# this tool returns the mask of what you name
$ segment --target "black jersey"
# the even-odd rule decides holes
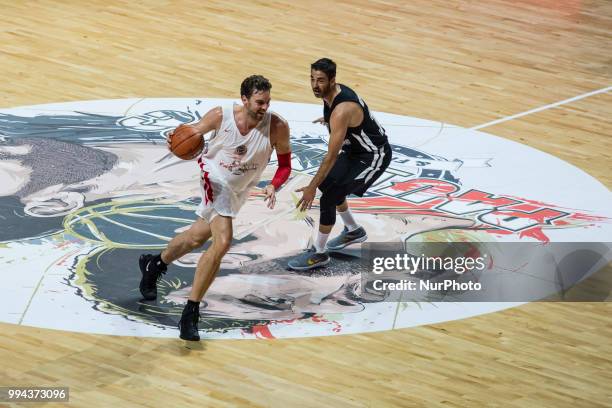
[[[362,123],[356,127],[348,127],[342,150],[351,155],[357,155],[361,156],[368,155],[376,155],[384,146],[388,144],[388,139],[382,126],[380,126],[372,114],[371,114],[367,105],[352,89],[342,84],[338,84],[341,90],[336,96],[333,101],[331,107],[324,102],[324,118],[330,131],[330,118],[333,111],[338,104],[349,101],[354,102],[360,105],[362,109],[364,117]]]

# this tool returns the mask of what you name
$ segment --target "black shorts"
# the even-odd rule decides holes
[[[327,176],[318,188],[324,193],[332,193],[336,196],[346,196],[353,194],[361,197],[370,187],[385,171],[389,165],[392,157],[392,151],[389,144],[380,147],[378,154],[358,155],[352,155],[343,151],[338,157],[334,165]]]

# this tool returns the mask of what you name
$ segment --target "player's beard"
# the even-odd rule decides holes
[[[323,98],[324,94],[323,89],[320,87],[316,88],[313,88],[313,93],[316,98]]]
[[[332,91],[332,87],[330,83],[325,87],[319,86],[318,88],[314,88],[313,91],[314,96],[318,98],[325,98],[329,95],[330,95]],[[316,90],[314,89],[318,89],[318,93]]]
[[[262,120],[265,114],[265,111],[261,111],[253,110],[249,107],[247,106],[246,110],[248,116],[257,121],[258,121]]]

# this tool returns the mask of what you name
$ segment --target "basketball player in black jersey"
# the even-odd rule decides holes
[[[313,247],[289,262],[289,268],[296,270],[308,270],[327,264],[331,260],[326,250],[339,250],[351,244],[365,241],[367,237],[366,231],[356,223],[349,209],[346,197],[351,194],[362,196],[367,190],[384,172],[391,161],[392,153],[385,131],[378,123],[363,100],[351,88],[335,82],[336,64],[328,58],[322,58],[311,65],[311,86],[315,96],[324,100],[324,117],[314,121],[326,124],[330,133],[328,151],[310,184],[297,190],[303,194],[296,206],[302,211],[311,208],[318,187],[322,193],[320,200],[320,220],[318,233]],[[328,238],[336,220],[336,209],[344,222],[344,228],[341,234],[328,242]]]

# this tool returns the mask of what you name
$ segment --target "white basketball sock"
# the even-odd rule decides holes
[[[348,209],[344,212],[342,212],[338,211],[338,213],[342,219],[349,232],[359,228],[359,226],[356,222],[351,213],[350,209]]]
[[[326,252],[326,243],[328,239],[329,235],[330,234],[326,234],[319,232],[321,231],[317,231],[317,236],[315,240],[314,245],[316,252],[321,253]]]

